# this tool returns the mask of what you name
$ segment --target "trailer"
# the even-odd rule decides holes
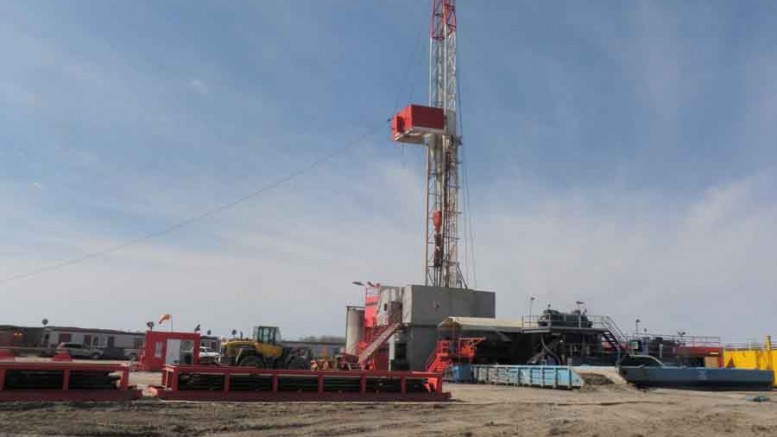
[[[447,401],[451,395],[443,391],[442,376],[436,373],[422,372],[358,371],[321,371],[278,369],[264,369],[247,367],[185,366],[166,365],[162,370],[162,385],[149,387],[150,394],[164,400],[212,401],[323,401],[327,402],[348,401],[378,402],[383,401]]]

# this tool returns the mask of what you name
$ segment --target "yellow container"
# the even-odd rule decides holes
[[[723,361],[724,367],[729,367],[745,369],[749,369],[770,370],[775,373],[775,368],[774,364],[777,363],[777,350],[772,350],[770,336],[767,336],[764,343],[763,348],[752,347],[744,348],[726,348],[723,352]],[[776,376],[773,385],[777,386],[777,378]]]

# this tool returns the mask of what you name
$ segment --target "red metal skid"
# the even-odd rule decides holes
[[[215,401],[253,402],[438,402],[450,400],[450,393],[345,393],[325,392],[321,393],[313,392],[277,392],[267,391],[263,392],[209,391],[180,390],[174,391],[159,387],[149,387],[150,394],[164,400]]]
[[[38,401],[42,400],[53,401],[117,401],[139,399],[142,393],[133,386],[129,386],[129,366],[125,364],[92,363],[52,361],[44,362],[18,361],[0,362],[0,401]],[[7,389],[5,384],[8,371],[63,371],[63,383],[61,389]],[[101,372],[120,373],[120,378],[116,389],[73,389],[69,387],[71,371]]]
[[[64,402],[77,401],[115,402],[136,400],[142,398],[142,390],[131,387],[125,390],[69,390],[65,391],[59,390],[10,390],[0,391],[0,402],[24,402],[47,401],[60,401]]]
[[[150,387],[150,392],[161,399],[203,401],[365,401],[373,402],[378,401],[444,401],[450,399],[450,393],[443,392],[442,379],[440,373],[420,372],[359,371],[322,371],[275,369],[263,369],[239,367],[191,366],[164,366],[162,374],[162,386]],[[179,390],[178,383],[180,374],[224,375],[223,390]],[[232,375],[270,376],[272,380],[271,389],[264,391],[231,391],[229,381]],[[280,377],[305,376],[318,379],[317,391],[302,391],[288,392],[279,390]],[[324,392],[326,378],[356,377],[360,378],[360,392]],[[367,380],[371,377],[387,377],[400,380],[401,391],[397,393],[367,391]],[[427,392],[406,392],[406,378],[426,379]]]

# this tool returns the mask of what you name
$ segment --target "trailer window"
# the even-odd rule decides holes
[[[161,342],[156,342],[155,345],[155,350],[154,354],[155,358],[162,358],[162,353],[163,343]]]

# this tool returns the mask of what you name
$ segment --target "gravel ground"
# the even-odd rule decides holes
[[[614,384],[573,391],[509,387],[448,384],[446,389],[453,393],[454,401],[434,404],[416,403],[203,403],[146,401],[107,404],[9,403],[0,404],[0,435],[156,436],[201,435],[331,436],[350,435],[381,436],[557,436],[562,435],[589,436],[710,436],[719,435],[742,436],[777,436],[777,402],[752,402],[753,393],[721,393],[671,390],[639,391],[623,385]],[[153,382],[158,374],[134,374],[136,382]]]

